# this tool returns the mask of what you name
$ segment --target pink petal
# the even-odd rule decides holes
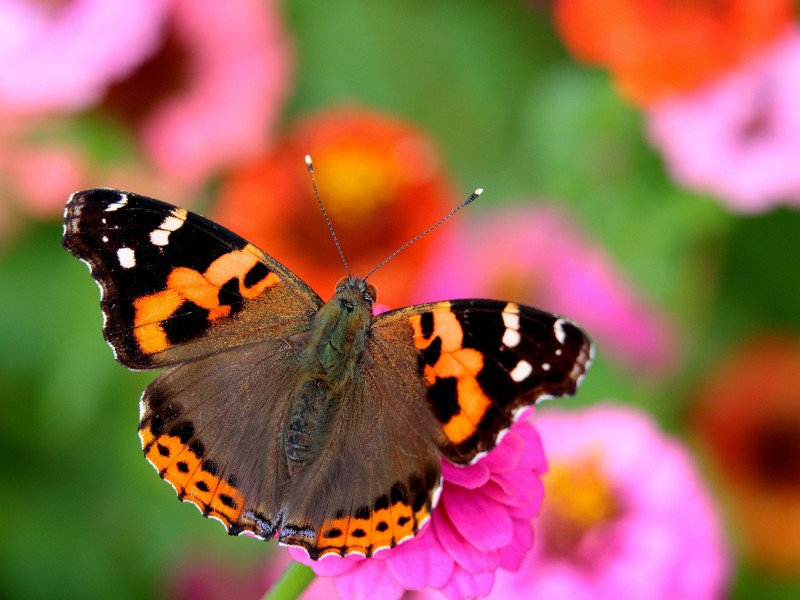
[[[412,541],[402,544],[393,550],[390,557],[386,561],[392,573],[397,580],[405,589],[418,590],[427,586],[438,587],[444,585],[452,573],[455,566],[453,559],[444,551],[433,531],[429,530]]]
[[[522,455],[518,467],[521,469],[530,469],[539,474],[547,473],[547,462],[541,437],[536,429],[530,423],[536,424],[536,417],[530,412],[523,418],[531,420],[521,420],[515,425],[514,430],[515,434],[521,438],[524,443],[525,451]]]
[[[443,459],[442,464],[442,470],[444,481],[469,489],[475,489],[485,484],[490,479],[490,470],[483,460],[478,461],[477,463],[469,466],[457,466]]]
[[[510,429],[505,434],[500,444],[483,458],[481,462],[485,464],[493,473],[509,471],[517,467],[518,464],[525,448],[523,440],[517,435],[514,429]]]
[[[514,571],[518,570],[531,548],[533,541],[533,528],[530,521],[526,519],[524,520],[514,519],[514,539],[512,543],[500,549],[499,550],[502,569]]]
[[[355,600],[381,598],[391,600],[400,598],[405,591],[389,571],[386,561],[369,559],[360,564],[359,568],[339,576],[335,580],[336,589],[342,600]]]
[[[469,493],[458,487],[451,486],[442,501],[452,523],[463,537],[477,548],[487,551],[494,550],[510,542],[513,534],[511,519],[505,507],[490,499],[482,493],[478,492]]]
[[[473,573],[496,569],[499,564],[499,556],[493,552],[486,552],[478,549],[463,538],[444,513],[434,515],[434,525],[437,537],[442,546],[460,566]]]
[[[486,496],[499,503],[509,506],[525,507],[533,503],[539,505],[544,495],[544,487],[540,477],[536,474],[526,470],[518,469],[511,473],[497,474],[493,476],[492,481],[481,489]]]
[[[494,572],[473,574],[458,570],[446,585],[440,591],[444,594],[451,600],[464,600],[481,597],[488,595],[492,588],[494,583]]]

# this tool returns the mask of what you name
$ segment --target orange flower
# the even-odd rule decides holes
[[[555,11],[557,26],[569,49],[581,60],[607,67],[612,73],[623,94],[636,103],[647,104],[672,94],[694,89],[730,68],[781,33],[793,18],[793,0],[603,0],[557,0]]]
[[[456,203],[432,142],[412,125],[395,118],[360,109],[351,108],[327,111],[300,123],[268,154],[233,173],[224,185],[213,217],[282,262],[325,298],[332,294],[335,284],[345,272],[312,192],[311,181],[304,162],[304,154],[313,158],[319,192],[336,231],[352,273],[364,276],[386,257],[439,218]],[[406,249],[370,279],[378,288],[380,303],[395,307],[408,302],[413,273],[417,271],[431,241],[427,236]]]
[[[716,467],[743,537],[743,550],[756,564],[774,571],[791,575],[800,575],[800,339],[781,335],[763,336],[744,345],[725,360],[708,378],[700,390],[699,401],[693,416],[693,426],[707,448]]]

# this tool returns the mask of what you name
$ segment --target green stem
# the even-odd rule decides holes
[[[263,597],[263,600],[296,600],[314,579],[315,575],[312,569],[298,562],[292,562],[273,586]]]

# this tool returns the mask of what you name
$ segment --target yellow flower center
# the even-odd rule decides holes
[[[363,222],[369,222],[370,216],[392,202],[400,185],[400,174],[396,164],[385,155],[370,155],[359,148],[337,148],[325,155],[324,160],[326,168],[318,173],[318,183],[327,210],[333,219]]]
[[[544,537],[544,545],[547,553],[553,556],[561,556],[574,555],[585,535],[591,530],[607,524],[620,515],[621,507],[611,485],[601,467],[599,454],[594,453],[581,460],[569,463],[556,462],[550,465],[549,472],[543,477],[546,493],[541,520]]]

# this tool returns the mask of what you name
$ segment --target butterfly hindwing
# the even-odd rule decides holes
[[[161,476],[172,485],[181,500],[194,503],[204,516],[218,519],[232,535],[248,531],[263,539],[272,538],[280,524],[282,497],[289,477],[280,432],[301,368],[296,349],[285,343],[264,342],[243,346],[170,368],[149,385],[142,398],[139,433],[145,455]]]
[[[426,407],[440,427],[439,445],[444,456],[455,464],[469,464],[494,447],[501,432],[509,427],[519,411],[543,399],[574,394],[592,357],[592,345],[583,330],[566,318],[515,303],[490,300],[457,300],[414,306],[378,315],[373,326],[373,334],[415,347],[418,359],[416,372],[423,382]]]
[[[280,535],[281,543],[303,547],[315,559],[328,554],[359,554],[370,556],[380,549],[393,547],[415,535],[430,517],[438,499],[442,486],[440,453],[435,442],[438,427],[428,416],[423,400],[423,386],[416,374],[416,351],[408,346],[395,346],[375,337],[368,343],[363,360],[354,372],[352,383],[342,398],[336,425],[326,444],[319,449],[319,457],[293,481],[287,493],[285,523]]]
[[[240,345],[252,340],[284,338],[306,327],[321,301],[313,291],[286,268],[253,245],[214,222],[181,208],[143,196],[114,190],[95,189],[73,194],[65,209],[63,243],[65,248],[88,264],[102,292],[101,306],[104,314],[104,335],[121,363],[135,369],[155,368],[188,360]]]

